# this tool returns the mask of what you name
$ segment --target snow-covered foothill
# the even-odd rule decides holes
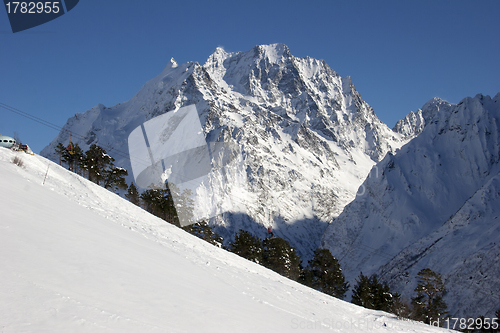
[[[44,158],[0,148],[0,200],[2,204],[0,214],[0,326],[2,332],[274,332],[330,331],[335,332],[441,332],[445,330],[410,321],[402,321],[389,314],[362,308],[314,291],[264,268],[196,238],[135,206],[116,195]],[[22,167],[11,162],[16,156],[22,159]]]

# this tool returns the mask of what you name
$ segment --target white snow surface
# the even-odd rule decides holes
[[[151,215],[114,194],[70,172],[42,157],[13,152],[2,148],[0,152],[0,199],[2,203],[0,225],[0,331],[5,332],[292,332],[315,331],[354,332],[436,332],[445,330],[410,321],[400,321],[390,314],[365,309],[314,291],[251,262],[209,244]],[[24,166],[20,167],[11,162],[16,155],[22,159]],[[47,169],[49,175],[42,186]]]

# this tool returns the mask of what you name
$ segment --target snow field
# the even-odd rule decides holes
[[[5,332],[295,332],[325,330],[341,332],[433,332],[439,329],[417,323],[397,320],[393,315],[364,309],[317,292],[207,243],[149,214],[112,193],[74,174],[39,156],[20,155],[24,163],[23,169],[10,162],[16,154],[6,149],[0,149],[0,201],[2,205],[0,224],[0,331]],[[42,181],[49,165],[48,176],[44,186]]]

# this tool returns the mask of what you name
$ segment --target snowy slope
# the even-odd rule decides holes
[[[455,290],[445,298],[454,314],[475,315],[464,311],[472,309],[486,311],[491,317],[496,309],[495,302],[490,299],[484,307],[478,297],[467,297],[468,292],[462,292],[464,285],[454,282],[466,277],[461,274],[457,275],[455,269],[471,269],[490,264],[494,270],[499,271],[498,262],[486,255],[491,247],[499,248],[500,234],[487,235],[486,230],[493,231],[496,222],[494,218],[499,212],[495,189],[486,190],[497,183],[488,183],[500,172],[500,93],[493,98],[480,95],[462,100],[459,104],[442,107],[425,127],[422,133],[401,149],[396,155],[388,154],[374,169],[362,186],[364,194],[357,197],[327,229],[321,244],[330,249],[341,261],[348,279],[353,282],[361,270],[365,274],[381,273],[380,268],[399,254],[384,271],[387,282],[396,284],[406,295],[412,293],[417,268],[421,269],[428,264],[436,271],[444,274],[450,290]],[[477,223],[472,221],[458,232],[448,233],[449,229],[445,223],[461,209],[480,216]],[[489,196],[483,206],[476,206],[477,212],[471,212],[469,199],[479,193]],[[491,275],[477,283],[487,290],[494,290],[500,279]],[[439,250],[431,255],[425,252],[432,242],[439,240]],[[405,283],[396,283],[389,271],[405,275]],[[470,243],[483,245],[468,247],[461,237],[471,237]],[[475,263],[463,264],[459,262],[471,260]],[[482,257],[489,262],[477,261]],[[448,236],[439,239],[443,233]],[[407,252],[400,253],[405,247]]]
[[[119,197],[39,156],[31,156],[0,148],[0,200],[2,204],[0,224],[0,327],[2,332],[236,332],[292,332],[330,329],[337,332],[437,332],[443,330],[417,323],[399,320],[386,313],[368,310],[327,296],[293,282],[257,265],[202,241],[128,203]],[[10,162],[14,156],[20,156],[24,163],[23,169]],[[48,167],[48,176],[43,186],[42,182]]]
[[[500,267],[500,208],[500,174],[492,178],[480,189],[442,226],[436,231],[414,243],[400,253],[378,272],[381,280],[390,281],[395,288],[407,294],[416,287],[414,276],[422,269],[428,267],[441,273],[448,289],[446,300],[450,305],[450,312],[461,317],[472,316],[477,317],[484,315],[491,318],[498,309],[498,290],[500,290],[500,281],[498,274]]]
[[[211,208],[217,217],[209,221],[229,241],[240,227],[264,238],[267,226],[273,226],[276,235],[286,238],[295,247],[306,262],[319,245],[321,237],[328,223],[339,215],[345,205],[355,198],[356,191],[372,166],[384,157],[387,151],[393,151],[406,141],[382,123],[356,90],[349,77],[342,78],[322,60],[294,57],[284,44],[257,46],[246,52],[228,53],[218,47],[203,66],[197,63],[177,64],[173,59],[157,77],[149,81],[130,100],[108,108],[101,105],[69,119],[63,130],[41,154],[55,161],[59,160],[54,150],[58,142],[68,144],[70,136],[85,150],[93,143],[101,145],[117,160],[116,164],[129,170],[132,181],[127,141],[130,132],[146,121],[172,110],[195,103],[207,142],[223,142],[239,148],[239,159],[223,174],[217,174],[211,179],[212,189],[192,192],[197,194],[195,207],[201,209]]]

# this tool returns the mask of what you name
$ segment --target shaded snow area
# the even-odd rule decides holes
[[[456,214],[436,231],[414,243],[405,249],[388,264],[380,270],[380,277],[385,280],[389,280],[395,289],[404,291],[407,285],[414,286],[412,279],[421,268],[430,267],[443,274],[448,291],[446,298],[450,314],[457,314],[462,317],[471,316],[479,317],[481,315],[493,317],[498,308],[498,299],[497,294],[500,289],[500,280],[498,276],[500,257],[500,247],[498,246],[500,231],[500,174],[496,174],[486,185],[476,192]]]
[[[443,330],[418,323],[398,320],[392,315],[359,307],[314,291],[264,268],[198,239],[129,203],[118,196],[76,175],[41,157],[12,152],[2,148],[0,154],[1,217],[0,222],[0,332],[291,332],[314,331],[357,332],[435,332]],[[11,162],[15,156],[21,156],[24,166],[20,167]],[[48,176],[43,186],[43,180],[48,167]]]
[[[430,100],[419,113],[426,124],[421,133],[395,154],[389,154],[373,168],[378,171],[378,175],[367,178],[362,186],[365,192],[344,208],[344,212],[326,229],[322,242],[340,261],[347,279],[352,285],[361,271],[366,275],[377,274],[381,280],[406,297],[414,296],[414,290],[417,284],[415,278],[419,270],[429,268],[441,274],[448,292],[444,297],[451,315],[456,317],[479,316],[492,317],[498,309],[498,300],[500,261],[500,231],[498,220],[500,214],[499,185],[498,180],[500,169],[500,93],[493,98],[481,95],[464,99],[456,106],[437,99]]]

